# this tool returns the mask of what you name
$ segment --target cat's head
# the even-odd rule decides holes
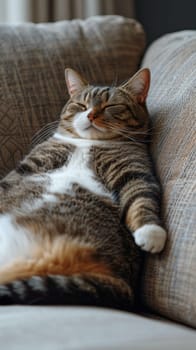
[[[150,82],[150,72],[147,68],[139,70],[134,76],[125,83],[117,87],[103,87],[90,85],[74,70],[69,68],[65,70],[65,77],[70,99],[62,110],[59,127],[59,133],[71,133],[73,137],[78,137],[86,139],[92,139],[103,140],[116,138],[123,139],[129,139],[142,140],[146,137],[149,121],[148,114],[145,103],[149,88]]]

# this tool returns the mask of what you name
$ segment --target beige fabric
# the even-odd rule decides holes
[[[109,84],[126,79],[136,71],[144,49],[145,41],[143,29],[136,21],[118,16],[91,17],[84,21],[79,20],[58,22],[51,24],[27,24],[15,26],[0,26],[0,45],[1,49],[0,60],[0,95],[1,99],[0,110],[0,178],[15,166],[18,161],[28,150],[32,135],[44,125],[57,119],[61,109],[68,97],[64,80],[64,67],[72,67],[84,74],[89,81],[99,84]]]
[[[143,281],[142,297],[146,305],[163,315],[178,321],[191,325],[196,327],[196,204],[195,195],[196,173],[196,46],[196,31],[185,31],[165,36],[157,41],[149,48],[142,64],[151,68],[152,74],[152,83],[148,101],[149,110],[153,120],[154,130],[154,140],[152,149],[159,176],[163,185],[163,220],[168,231],[168,241],[164,252],[157,256],[148,256]]]
[[[132,314],[104,309],[96,308],[62,307],[22,307],[13,306],[9,307],[0,307],[0,339],[1,349],[10,350],[93,350],[167,350],[195,350],[196,338],[196,332],[188,328],[159,321],[152,320]]]

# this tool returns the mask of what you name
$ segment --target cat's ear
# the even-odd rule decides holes
[[[148,92],[150,85],[150,71],[148,68],[144,68],[144,69],[139,70],[136,74],[123,85],[120,87],[128,91],[132,95],[136,98],[137,102],[141,104],[145,103],[146,97],[147,99]]]
[[[80,91],[88,84],[77,72],[70,68],[66,68],[65,71],[65,78],[67,87],[70,97],[71,97],[76,93]]]

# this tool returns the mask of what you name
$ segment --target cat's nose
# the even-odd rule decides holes
[[[96,114],[92,111],[87,115],[88,119],[92,122],[96,117]]]

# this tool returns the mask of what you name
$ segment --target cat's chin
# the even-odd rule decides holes
[[[103,140],[110,139],[111,137],[111,135],[109,135],[105,132],[94,127],[95,126],[91,126],[83,130],[76,130],[78,137],[86,139]]]

